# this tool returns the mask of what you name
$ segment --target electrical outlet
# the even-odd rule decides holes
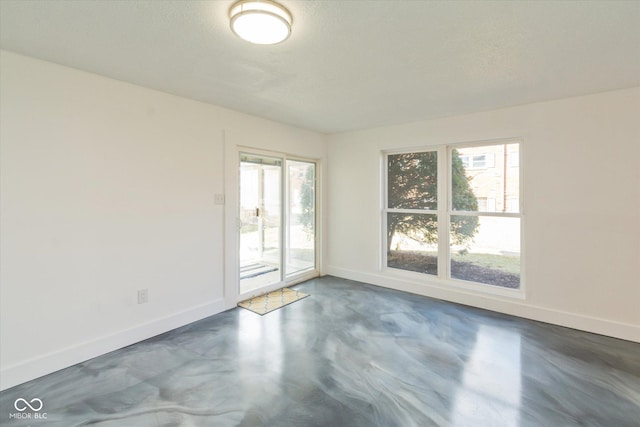
[[[225,198],[224,194],[215,194],[214,197],[214,203],[217,205],[224,205],[225,203]]]
[[[137,303],[139,304],[143,304],[148,303],[148,289],[139,289],[137,293]]]

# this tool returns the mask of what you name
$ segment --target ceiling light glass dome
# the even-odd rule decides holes
[[[266,0],[242,0],[237,2],[231,7],[229,12],[230,20],[230,25],[233,32],[241,38],[252,43],[259,44],[277,44],[287,39],[291,33],[292,17],[288,10],[282,6],[274,2]]]

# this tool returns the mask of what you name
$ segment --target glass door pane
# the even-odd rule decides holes
[[[245,154],[241,154],[240,169],[240,252],[239,256],[240,264],[240,293],[246,293],[281,281],[282,277],[281,254],[281,214],[282,210],[281,201],[281,177],[282,163],[280,159]]]
[[[287,276],[314,269],[316,256],[315,251],[315,163],[287,160],[287,233],[286,270]]]

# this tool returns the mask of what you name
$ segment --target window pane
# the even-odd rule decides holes
[[[387,266],[394,268],[429,274],[437,275],[437,236],[438,230],[436,214],[413,214],[387,213]]]
[[[520,284],[520,218],[452,215],[451,220],[451,278],[499,286],[509,288],[519,288]]]
[[[464,211],[494,212],[519,212],[519,143],[466,147],[452,150],[451,168],[452,172],[452,204],[453,210]]]
[[[388,155],[388,208],[397,209],[418,209],[437,210],[437,152],[419,152]]]
[[[486,168],[486,159],[487,155],[478,155],[473,157],[473,168]]]

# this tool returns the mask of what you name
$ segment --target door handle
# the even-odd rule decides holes
[[[260,208],[256,207],[255,212],[255,216],[258,217],[260,216]]]

